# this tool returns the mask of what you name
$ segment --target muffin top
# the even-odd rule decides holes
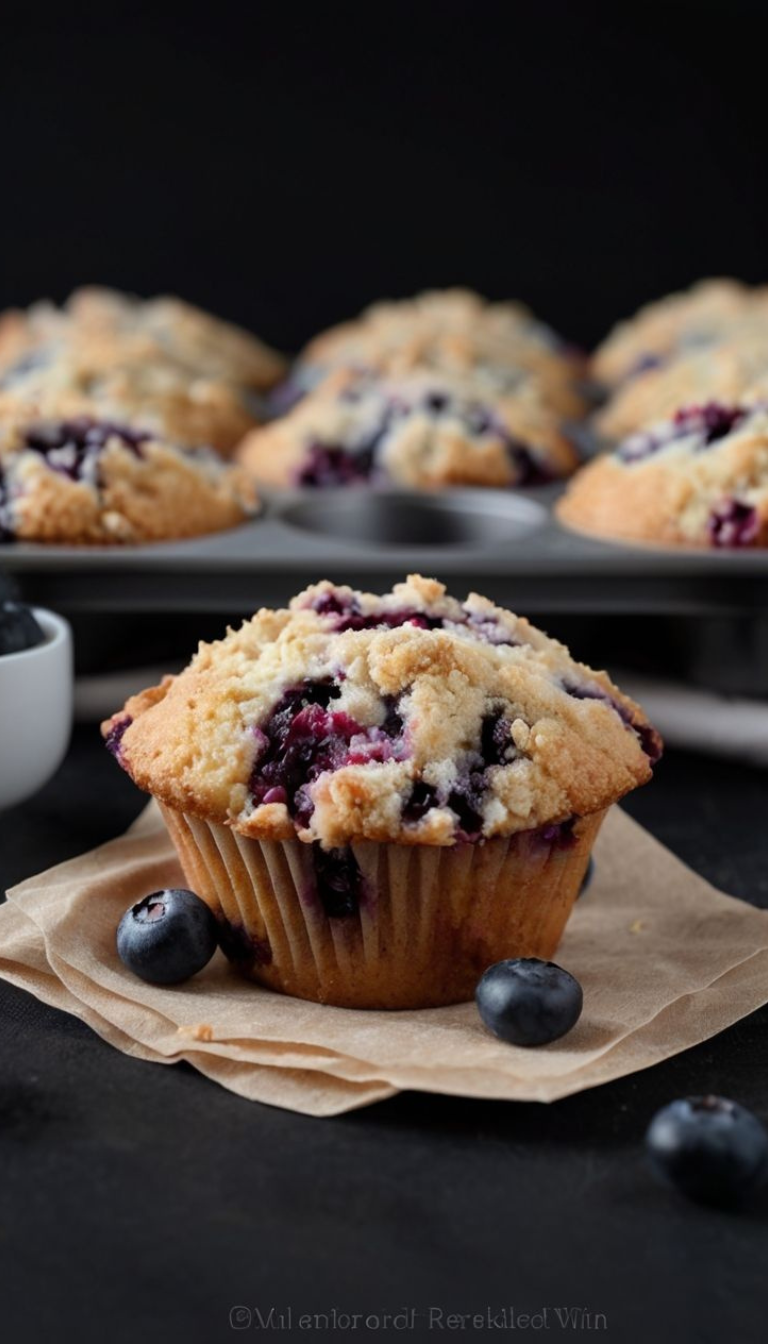
[[[725,404],[713,402],[679,410],[672,418],[627,438],[612,453],[603,455],[578,472],[556,507],[561,520],[583,531],[622,539],[722,548],[741,548],[768,545],[768,404]]]
[[[142,363],[135,348],[127,361],[123,341],[80,333],[76,338],[48,341],[23,355],[0,372],[0,418],[68,418],[84,415],[137,424],[174,442],[193,446],[205,444],[227,456],[255,422],[242,392],[231,383],[194,375],[178,364],[150,352]]]
[[[644,306],[632,317],[618,323],[594,353],[591,364],[595,379],[609,386],[614,386],[641,371],[663,362],[680,350],[720,341],[730,326],[744,318],[751,309],[766,306],[765,289],[753,289],[733,279],[708,279],[697,282],[688,290],[668,295]]]
[[[238,525],[254,512],[258,501],[248,475],[224,464],[211,450],[179,448],[140,427],[82,416],[73,419],[0,421],[0,543],[18,540],[76,544],[134,543],[196,536]]]
[[[763,320],[736,324],[726,338],[705,348],[679,353],[668,361],[645,369],[619,387],[593,420],[598,433],[607,439],[618,440],[644,427],[672,416],[679,408],[716,400],[727,403],[741,401],[768,368],[768,306]]]
[[[176,297],[160,296],[145,300],[103,287],[91,286],[74,291],[67,302],[66,311],[75,327],[98,334],[150,339],[168,357],[195,374],[223,380],[260,390],[269,388],[283,376],[286,368],[285,359],[250,332],[214,316]]]
[[[25,310],[10,310],[0,315],[0,368],[6,369],[38,348],[52,344],[90,350],[90,361],[99,360],[102,367],[164,361],[184,371],[188,377],[207,378],[258,389],[268,388],[284,374],[286,361],[253,335],[175,298],[165,297],[143,300],[106,288],[93,286],[76,290],[61,309],[44,300]]]
[[[601,810],[649,777],[661,743],[637,705],[622,695],[605,675],[575,662],[565,648],[522,619],[474,594],[459,603],[438,582],[412,575],[383,598],[324,582],[305,590],[285,610],[263,610],[218,643],[202,644],[185,672],[135,696],[102,727],[107,743],[136,783],[174,809],[228,825],[245,836],[282,840],[293,836],[332,849],[360,839],[441,846],[561,824],[566,832],[574,817]]]
[[[425,372],[384,379],[370,374],[338,371],[283,418],[246,436],[238,459],[263,483],[317,487],[391,482],[418,489],[451,485],[512,486],[539,484],[570,472],[578,460],[554,417],[535,398],[479,396],[474,382]]]
[[[514,302],[491,303],[469,290],[428,291],[411,299],[376,303],[355,319],[333,327],[314,338],[301,354],[294,376],[299,391],[307,391],[329,372],[342,367],[365,367],[396,376],[419,368],[461,377],[471,374],[484,382],[489,393],[517,392],[528,383],[559,415],[576,417],[584,412],[584,401],[575,383],[582,370],[582,359],[522,305]]]

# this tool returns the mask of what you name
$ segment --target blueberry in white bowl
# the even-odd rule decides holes
[[[124,965],[138,977],[151,984],[164,985],[179,984],[197,974],[212,959],[218,943],[218,926],[212,911],[195,893],[185,889],[165,889],[150,894],[128,909],[120,921],[117,932],[117,951]]]
[[[742,1105],[724,1097],[708,1095],[675,1100],[657,1112],[647,1131],[645,1145],[653,1170],[664,1182],[695,1201],[722,1207],[737,1205],[756,1189],[768,1173],[768,1133],[756,1116]]]
[[[0,601],[0,656],[22,652],[42,644],[46,637],[44,632],[32,609],[20,602],[8,599]]]
[[[534,958],[506,959],[493,965],[484,973],[477,987],[476,1000],[481,1019],[487,1028],[500,1039],[517,1046],[532,1047],[545,1045],[566,1035],[575,1025],[581,1015],[583,1004],[582,988],[574,976],[554,963]]]

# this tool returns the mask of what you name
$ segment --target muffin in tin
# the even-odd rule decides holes
[[[462,485],[507,487],[540,484],[568,474],[578,464],[575,450],[560,428],[558,419],[533,397],[479,395],[475,381],[417,371],[395,378],[380,377],[368,372],[338,371],[282,418],[249,434],[242,443],[237,458],[261,483],[277,486],[327,487],[366,484],[395,484],[418,490]]]
[[[637,430],[673,415],[678,408],[714,400],[725,403],[738,402],[748,394],[751,387],[768,373],[768,308],[763,322],[753,320],[736,325],[727,338],[710,347],[679,355],[665,364],[649,368],[617,389],[592,422],[599,436],[606,439],[619,440]]]
[[[204,311],[177,297],[161,296],[144,300],[107,288],[92,286],[74,291],[66,305],[67,314],[74,326],[90,333],[150,340],[168,358],[194,373],[260,391],[267,391],[286,374],[287,360],[251,333]]]
[[[101,348],[101,367],[163,360],[186,372],[187,376],[221,381],[245,388],[265,391],[285,375],[286,360],[253,335],[176,298],[165,297],[143,300],[109,289],[94,286],[76,290],[61,309],[44,300],[25,310],[9,310],[0,315],[0,369],[10,367],[37,349],[48,345],[91,347],[91,359]]]
[[[108,746],[139,787],[158,798],[189,885],[207,901],[220,920],[222,946],[242,973],[278,991],[336,1005],[375,1008],[423,1007],[466,1000],[487,966],[505,956],[552,956],[578,892],[606,808],[651,775],[661,742],[637,705],[528,622],[474,594],[459,603],[437,582],[414,576],[381,597],[325,582],[304,591],[285,610],[263,610],[216,644],[203,644],[185,671],[134,697],[102,727]]]
[[[81,334],[76,338],[41,345],[0,372],[0,418],[55,418],[89,415],[137,424],[176,443],[194,446],[205,443],[227,457],[256,422],[242,391],[230,383],[194,375],[164,358],[139,359],[137,348],[126,361],[122,342],[109,338],[99,339]]]
[[[610,454],[603,455],[579,471],[556,506],[559,519],[578,530],[620,540],[729,549],[768,545],[768,403],[727,405],[713,402],[700,406],[683,408],[668,420],[628,437]]]
[[[365,310],[359,318],[333,327],[313,339],[299,357],[282,398],[283,405],[312,389],[330,372],[340,368],[370,368],[393,376],[421,369],[454,376],[477,378],[490,395],[532,392],[564,418],[579,418],[587,407],[579,382],[584,372],[584,359],[518,303],[490,303],[469,290],[429,291],[412,299],[378,303]]]
[[[732,327],[756,311],[768,307],[768,290],[753,289],[733,279],[706,279],[698,282],[685,291],[669,295],[644,306],[632,317],[619,322],[593,354],[591,362],[591,373],[598,382],[612,388],[649,369],[659,366],[677,354],[720,342]]]
[[[140,543],[197,536],[241,525],[257,508],[257,496],[251,480],[240,470],[226,465],[209,449],[179,448],[140,427],[87,417],[47,421],[23,420],[0,422],[0,542],[27,541],[80,545]]]

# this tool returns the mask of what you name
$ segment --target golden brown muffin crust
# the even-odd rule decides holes
[[[606,676],[573,661],[565,648],[523,620],[474,594],[459,604],[435,581],[413,576],[382,598],[325,582],[303,592],[284,611],[265,610],[215,644],[202,644],[186,671],[133,699],[102,728],[108,741],[136,783],[173,809],[230,826],[245,837],[316,840],[331,849],[361,839],[432,845],[451,844],[476,823],[478,836],[507,835],[599,811],[649,777],[660,743],[638,707],[620,693]],[[285,774],[286,746],[299,752]],[[308,759],[320,767],[302,776]]]

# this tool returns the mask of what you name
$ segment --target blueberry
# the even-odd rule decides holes
[[[736,1204],[759,1183],[768,1166],[768,1133],[753,1113],[731,1100],[716,1096],[704,1096],[677,1100],[658,1111],[647,1130],[645,1144],[653,1169],[660,1178],[690,1198],[703,1203],[725,1206]]]
[[[44,642],[45,638],[44,633],[30,608],[14,601],[7,600],[0,603],[0,656],[24,651],[35,647]]]
[[[125,912],[117,929],[117,951],[126,967],[144,981],[155,984],[176,984],[193,976],[209,962],[215,952],[218,940],[216,919],[209,907],[192,891],[181,889],[166,889],[148,895]]]
[[[584,895],[590,886],[594,876],[595,867],[593,857],[590,855],[581,885],[579,890],[577,899]]]
[[[477,986],[476,999],[480,1015],[487,1028],[500,1039],[519,1046],[537,1046],[547,1044],[565,1035],[579,1019],[583,1004],[583,994],[580,984],[570,973],[553,963],[534,958],[518,958],[498,962],[487,970]]]

